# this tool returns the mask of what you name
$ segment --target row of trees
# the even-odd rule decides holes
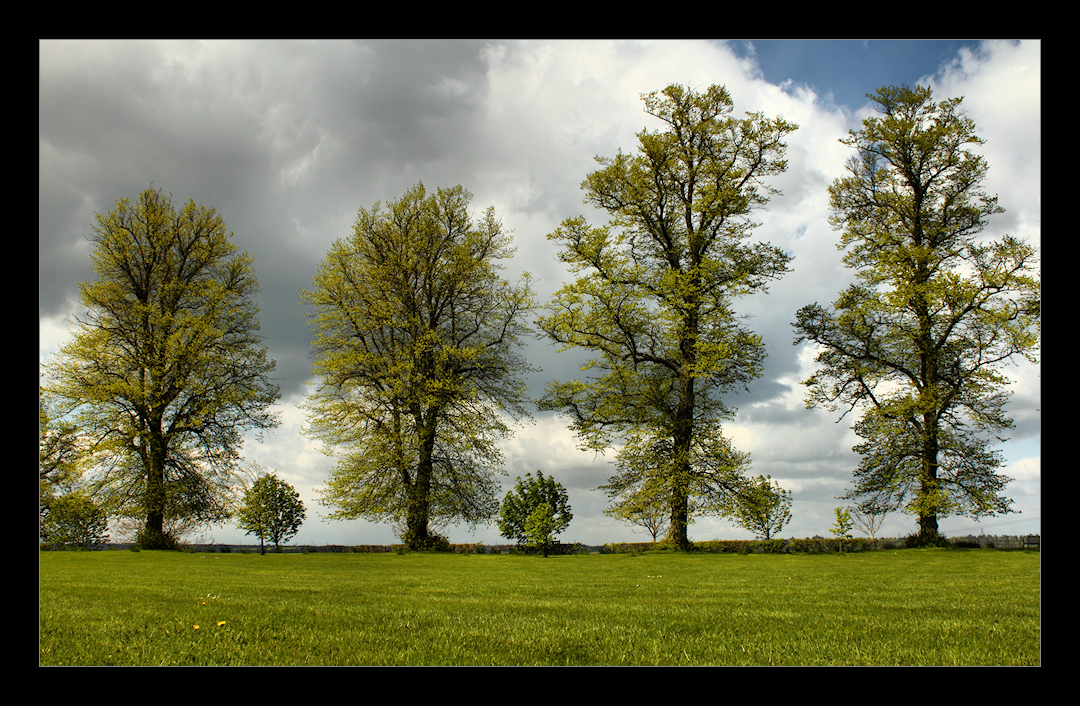
[[[766,477],[749,478],[750,459],[722,435],[722,423],[736,414],[722,395],[745,388],[762,373],[765,344],[734,312],[735,299],[762,291],[789,271],[790,255],[773,245],[751,241],[752,215],[778,193],[768,180],[786,170],[784,138],[798,126],[757,112],[735,118],[730,94],[720,85],[698,92],[676,85],[642,97],[661,130],[639,132],[637,153],[604,158],[583,183],[585,201],[610,215],[604,226],[570,217],[551,236],[575,278],[556,293],[536,322],[551,341],[592,353],[584,378],[550,383],[539,408],[563,413],[585,449],[618,449],[614,474],[603,487],[612,502],[609,514],[666,534],[677,547],[688,547],[687,527],[696,515],[726,515],[768,538],[790,518],[790,495]],[[1012,423],[1004,414],[1006,380],[998,369],[1015,354],[1034,358],[1039,348],[1040,292],[1034,248],[1012,237],[983,244],[975,237],[1000,206],[980,188],[987,164],[966,148],[981,141],[955,98],[935,104],[928,88],[888,87],[871,96],[881,111],[843,141],[858,152],[830,190],[833,224],[858,280],[830,307],[810,304],[796,314],[796,341],[815,345],[820,368],[807,382],[807,404],[862,413],[855,425],[863,458],[850,495],[870,515],[899,508],[918,516],[922,534],[936,534],[938,517],[960,513],[975,517],[1011,511],[993,442]],[[351,238],[333,243],[303,299],[310,309],[317,386],[306,402],[309,435],[343,451],[321,497],[334,516],[394,523],[412,549],[436,546],[441,526],[488,522],[499,512],[497,476],[502,466],[498,443],[527,412],[526,363],[520,351],[527,315],[537,307],[528,274],[515,284],[501,278],[500,263],[513,254],[512,239],[490,208],[478,221],[469,216],[470,194],[459,186],[430,193],[419,183],[397,201],[360,210]],[[51,367],[50,391],[91,435],[100,471],[96,489],[128,512],[144,515],[147,540],[162,537],[165,516],[221,517],[220,490],[231,481],[241,433],[277,425],[267,408],[279,396],[258,330],[250,257],[235,254],[217,214],[190,203],[178,213],[160,192],[148,191],[97,222],[94,261],[100,280],[80,286],[87,314],[78,333]],[[557,504],[542,503],[507,531],[547,542],[561,521]]]

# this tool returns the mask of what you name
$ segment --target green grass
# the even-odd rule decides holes
[[[391,554],[189,554],[170,552],[45,552],[40,554],[40,664],[45,665],[1038,665],[1040,661],[1040,582],[1038,553],[983,550],[902,550],[844,555],[734,555],[700,554],[590,555],[543,558],[530,556]]]

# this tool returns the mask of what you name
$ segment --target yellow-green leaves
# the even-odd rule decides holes
[[[305,518],[305,509],[297,491],[290,485],[273,474],[266,474],[257,478],[245,494],[243,502],[237,515],[237,526],[248,534],[253,534],[259,538],[261,543],[268,540],[273,542],[276,548],[293,537],[298,531]]]
[[[855,269],[860,283],[843,292],[830,311],[816,304],[800,309],[795,326],[799,338],[817,344],[820,369],[808,382],[807,404],[864,412],[854,429],[865,442],[855,448],[863,455],[850,496],[881,509],[902,508],[918,517],[924,533],[936,532],[937,518],[959,513],[975,517],[1009,511],[1010,502],[999,494],[1008,480],[996,472],[1002,461],[990,444],[1012,423],[1004,413],[1006,379],[996,370],[1014,355],[1034,358],[1039,348],[1040,289],[1035,248],[1010,236],[988,244],[974,240],[988,217],[1003,210],[981,189],[987,166],[984,158],[965,149],[980,142],[973,122],[960,113],[961,98],[933,103],[930,88],[884,87],[873,98],[881,111],[843,141],[859,151],[848,165],[850,175],[831,185],[832,225],[840,231],[845,265]]]
[[[738,525],[755,533],[758,537],[767,540],[778,535],[791,518],[790,510],[792,503],[790,491],[785,490],[775,481],[771,481],[771,476],[760,476],[742,485],[735,494],[733,517]]]
[[[718,421],[733,414],[719,400],[718,393],[741,387],[760,374],[764,351],[762,340],[739,325],[730,300],[762,289],[787,271],[789,256],[768,244],[745,244],[752,226],[747,217],[776,193],[764,179],[785,169],[783,137],[797,126],[753,113],[742,119],[731,118],[732,102],[724,87],[713,86],[700,93],[678,85],[643,96],[647,112],[664,123],[661,131],[641,131],[637,154],[597,159],[601,169],[588,175],[583,184],[587,202],[608,212],[609,224],[593,228],[582,218],[569,218],[549,237],[564,246],[560,256],[577,278],[558,291],[538,325],[557,343],[592,351],[597,357],[588,365],[589,380],[551,384],[540,406],[565,412],[585,447],[603,450],[626,435],[649,439],[646,449],[667,448],[668,453],[627,453],[619,458],[635,459],[623,470],[634,482],[613,480],[608,486],[618,506],[637,510],[663,495],[677,543],[685,546],[688,512],[717,511],[733,477],[743,470],[741,462],[725,465],[731,473],[721,473],[698,453],[703,444],[715,450],[721,445]]]
[[[259,339],[255,294],[259,291],[250,256],[238,254],[217,212],[189,202],[177,211],[170,197],[149,188],[133,200],[123,199],[111,213],[97,216],[92,257],[98,279],[80,284],[81,301],[86,313],[74,338],[50,364],[52,395],[78,411],[78,424],[98,442],[95,449],[112,462],[104,463],[98,480],[99,492],[113,500],[112,510],[139,509],[148,512],[148,522],[160,535],[164,514],[214,516],[222,506],[216,475],[229,476],[243,430],[273,428],[278,422],[268,408],[280,395],[268,376],[274,367]]]
[[[333,472],[322,500],[339,516],[399,523],[417,547],[423,546],[430,522],[458,520],[474,523],[489,518],[496,510],[494,473],[502,462],[494,440],[509,433],[503,417],[524,417],[525,389],[523,377],[530,369],[519,354],[520,337],[527,332],[523,319],[533,305],[529,278],[514,286],[499,277],[500,261],[513,255],[512,239],[489,208],[478,222],[469,215],[470,194],[459,186],[429,194],[420,183],[398,200],[360,210],[351,239],[335,242],[315,276],[313,290],[304,293],[315,338],[313,371],[320,379],[305,405],[309,419],[308,433],[332,448],[340,445],[350,450]]]

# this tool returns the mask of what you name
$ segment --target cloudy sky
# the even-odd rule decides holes
[[[150,186],[219,211],[240,250],[252,254],[263,291],[259,298],[263,335],[277,366],[282,424],[265,442],[247,442],[244,455],[295,485],[309,510],[295,544],[387,543],[397,541],[387,526],[323,520],[317,494],[335,461],[301,433],[300,404],[310,381],[310,331],[299,299],[332,241],[349,236],[358,209],[399,197],[420,180],[430,189],[460,184],[472,192],[476,213],[492,205],[519,248],[507,275],[527,270],[537,278],[541,302],[567,279],[548,235],[567,217],[585,215],[597,225],[604,217],[582,204],[581,182],[600,157],[637,149],[635,133],[659,124],[643,113],[640,95],[676,82],[698,88],[723,83],[734,100],[736,113],[759,110],[801,126],[788,140],[789,171],[772,183],[783,191],[757,218],[756,237],[793,253],[793,270],[767,293],[736,303],[769,347],[764,376],[731,401],[740,411],[724,432],[752,456],[754,474],[769,474],[794,494],[793,519],[783,536],[827,535],[857,462],[850,419],[803,407],[801,382],[812,371],[813,351],[792,345],[794,312],[809,302],[830,303],[850,280],[828,222],[827,186],[841,174],[851,151],[837,142],[871,113],[865,95],[889,84],[930,84],[938,98],[959,96],[982,137],[990,169],[985,187],[1007,211],[991,220],[984,236],[1015,235],[1041,245],[1041,47],[1038,41],[465,41],[41,41],[39,63],[39,355],[42,362],[68,339],[80,281],[92,279],[90,229],[94,216]],[[516,476],[541,469],[568,487],[575,518],[561,539],[592,544],[642,540],[642,535],[603,515],[607,497],[595,488],[611,476],[610,458],[581,452],[560,417],[539,413],[505,445],[506,491]],[[941,524],[945,534],[1018,534],[1040,531],[1040,368],[1024,363],[1005,369],[1014,382],[1010,410],[1017,426],[1003,448],[1016,514],[976,521],[950,517]],[[573,378],[584,358],[537,339],[526,354],[542,371],[528,379],[538,396],[547,381]],[[701,518],[690,529],[694,540],[750,537],[725,519]],[[451,541],[502,542],[495,527],[450,528]],[[248,543],[254,539],[227,525],[207,533],[217,542]],[[914,531],[915,519],[897,513],[884,530],[894,536]]]

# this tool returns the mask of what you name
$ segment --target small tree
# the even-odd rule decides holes
[[[872,544],[875,550],[877,546],[876,535],[881,528],[886,517],[890,510],[876,505],[864,503],[852,510],[852,519],[859,530],[869,535],[872,541]]]
[[[554,536],[566,529],[572,519],[567,493],[564,487],[552,478],[544,476],[539,470],[535,479],[528,473],[523,480],[519,475],[514,489],[507,494],[503,501],[498,525],[502,536],[516,540],[519,545],[542,548],[545,558],[551,545],[555,543]]]
[[[41,537],[46,544],[57,546],[75,546],[88,549],[95,545],[105,543],[108,539],[108,514],[82,491],[75,491],[52,499],[47,512],[41,523]]]
[[[540,504],[532,511],[527,519],[523,528],[524,542],[527,546],[541,549],[546,559],[550,545],[554,543],[555,523],[551,505],[545,502]]]
[[[755,480],[751,481],[744,492],[740,494],[735,502],[733,516],[736,524],[766,540],[779,533],[791,519],[791,493],[782,488],[768,476],[758,476]]]
[[[853,523],[849,512],[847,508],[835,508],[836,519],[836,523],[829,531],[840,539],[840,553],[843,554],[843,540],[851,538],[850,531],[853,527]]]
[[[634,502],[626,501],[617,504],[604,511],[606,515],[625,522],[628,524],[642,528],[651,535],[654,544],[659,536],[665,532],[668,526],[669,518],[669,510],[665,505],[658,503],[639,504]],[[637,499],[631,497],[631,501]]]
[[[254,534],[260,538],[260,553],[265,555],[264,540],[269,539],[274,542],[275,551],[280,551],[280,543],[286,542],[296,534],[305,517],[305,510],[297,491],[287,483],[278,479],[275,474],[268,474],[257,479],[245,495],[244,503],[239,512],[238,525],[249,534]]]

